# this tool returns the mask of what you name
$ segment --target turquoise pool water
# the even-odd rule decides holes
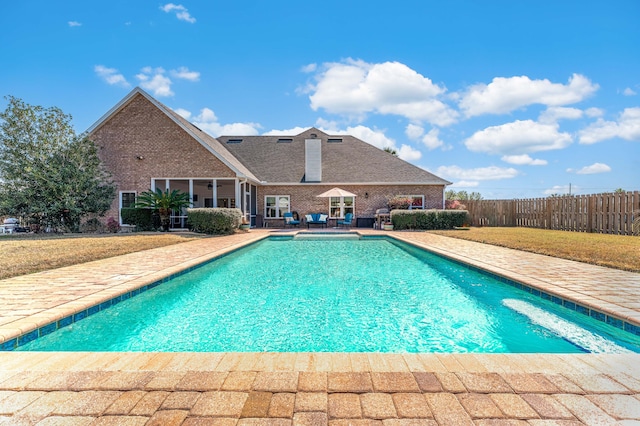
[[[563,352],[612,352],[639,351],[640,339],[606,324],[539,298],[495,279],[406,244],[386,239],[345,240],[325,239],[267,239],[216,260],[69,326],[21,346],[16,350],[71,351],[190,351],[391,352]]]

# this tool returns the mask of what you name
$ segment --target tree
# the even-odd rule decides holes
[[[158,187],[155,192],[150,190],[142,193],[137,197],[136,207],[146,208],[150,208],[158,212],[163,229],[168,231],[169,227],[171,210],[179,210],[190,205],[190,199],[189,194],[178,190],[172,190],[170,193],[168,188],[164,192]]]
[[[17,98],[9,96],[7,108],[0,114],[0,214],[20,216],[39,226],[62,227],[70,231],[78,231],[82,219],[92,215],[101,216],[108,210],[115,195],[115,186],[102,166],[94,143],[83,135],[77,136],[71,124],[71,117],[55,107],[47,108],[29,105]]]
[[[467,191],[463,190],[457,192],[454,190],[449,190],[445,192],[445,196],[446,200],[450,200],[467,201],[467,200],[478,201],[483,199],[481,193],[475,192],[467,193]]]

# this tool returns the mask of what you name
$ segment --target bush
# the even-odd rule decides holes
[[[121,214],[123,223],[130,225],[135,225],[135,231],[152,231],[157,229],[160,227],[160,223],[158,215],[154,213],[152,209],[146,208],[121,208]]]
[[[242,213],[240,209],[234,208],[192,208],[187,210],[187,222],[193,231],[202,233],[220,235],[232,234],[240,226],[242,219]]]
[[[116,221],[113,217],[109,217],[107,221],[106,226],[107,230],[111,233],[117,233],[120,229],[120,225],[117,220]]]
[[[90,218],[80,225],[80,233],[105,233],[105,225],[97,218]],[[35,226],[39,231],[39,226],[35,225],[31,225],[31,229],[33,230]],[[33,231],[36,232],[38,231]]]
[[[467,222],[467,211],[463,210],[391,210],[391,220],[395,230],[413,229],[422,230],[449,229],[462,226]]]

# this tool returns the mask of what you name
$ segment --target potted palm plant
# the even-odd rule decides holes
[[[137,207],[146,208],[150,208],[159,213],[162,230],[169,231],[171,210],[179,210],[190,205],[190,199],[188,193],[178,190],[169,191],[167,188],[164,192],[159,188],[154,191],[150,190],[142,193],[138,196],[135,205]]]

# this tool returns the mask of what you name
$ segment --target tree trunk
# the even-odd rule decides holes
[[[170,226],[170,209],[161,208],[159,211],[160,218],[162,230],[164,231],[168,231]]]

